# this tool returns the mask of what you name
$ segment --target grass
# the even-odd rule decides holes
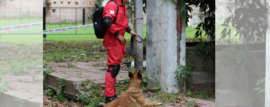
[[[0,34],[0,42],[8,43],[19,44],[42,44],[43,40],[42,35],[42,31],[43,33],[42,27],[40,28],[29,29],[23,30],[7,32],[4,32]],[[42,22],[42,18],[32,18],[22,17],[21,19],[19,18],[0,18],[0,27],[11,26],[16,25],[27,24],[31,23]]]
[[[189,25],[186,29],[186,38],[189,39],[194,39],[196,31],[198,31],[196,29],[190,26]],[[207,39],[207,37],[203,36],[202,39]],[[205,33],[203,30],[202,35],[205,35]]]
[[[47,34],[47,37],[43,40],[56,41],[85,41],[94,40],[98,40],[102,41],[104,39],[97,39],[94,33],[94,31],[93,27],[91,28],[89,28],[77,30],[62,32],[60,32],[52,34]],[[48,24],[46,25],[46,29],[51,29],[67,27],[82,25],[82,23],[73,24],[69,24],[64,23],[60,24]],[[125,39],[128,41],[130,41],[131,37],[130,34],[126,33],[125,34]],[[146,25],[144,25],[143,28],[143,38],[147,37],[146,36]],[[91,23],[86,23],[89,24]]]
[[[1,52],[0,61],[0,70],[0,74],[3,75],[9,74],[14,75],[28,75],[32,73],[37,73],[41,70],[35,70],[36,66],[41,66],[43,62],[42,57],[42,53],[38,53],[43,51],[42,50],[42,46],[43,41],[42,34],[42,28],[36,28],[34,29],[30,29],[17,31],[5,32],[0,34],[0,47],[1,45],[0,54]],[[42,18],[34,18],[22,17],[21,19],[15,18],[0,18],[0,27],[18,25],[32,23],[38,22],[42,22]]]
[[[41,34],[23,34],[19,35],[1,35],[0,38],[0,42],[7,43],[18,44],[31,45],[35,44],[39,44],[40,48],[41,46],[42,48],[43,38]]]
[[[10,26],[17,25],[26,24],[31,23],[42,22],[42,18],[31,18],[27,17],[17,18],[1,18],[0,16],[0,27]]]
[[[87,29],[82,29],[74,31],[60,32],[52,34],[47,34],[47,38],[43,39],[45,40],[56,41],[85,41],[94,40],[98,40],[102,41],[104,39],[97,39],[94,33],[94,29],[93,28],[89,28]],[[186,38],[189,39],[194,39],[195,36],[194,36],[197,30],[194,28],[190,26],[189,25],[186,29]],[[79,23],[77,24],[50,24],[46,26],[48,26],[47,29],[50,28],[52,29],[57,28],[67,27],[81,25],[83,24]],[[220,32],[221,33],[225,27],[220,24],[216,24],[216,40],[220,40],[219,39],[221,36]],[[225,28],[231,28],[231,40],[236,41],[240,40],[238,36],[234,36],[236,33],[236,29],[231,26]],[[143,27],[143,38],[147,37],[146,36],[147,28],[145,24]],[[130,34],[126,33],[125,36],[126,40],[129,41],[130,41]],[[200,37],[204,40],[208,39],[206,38],[208,37],[204,36],[205,33],[203,30],[202,37]],[[229,39],[229,37],[226,37],[226,39]],[[78,34],[80,35],[77,35]]]
[[[40,50],[41,45],[39,47],[38,45],[34,46],[20,45],[12,45],[12,47],[2,47],[0,50],[1,55],[0,58],[0,66],[1,64],[0,70],[2,71],[1,74],[3,75],[9,73],[9,74],[20,75],[24,75],[28,74],[32,72],[39,72],[38,70],[32,69],[38,66],[41,66],[43,62],[42,58],[42,54],[40,54],[36,51],[39,49],[41,53],[41,48]],[[2,59],[6,59],[7,60],[2,60]]]
[[[86,28],[88,29],[83,29],[71,31],[61,32],[51,34],[47,34],[47,37],[43,40],[58,41],[77,41],[94,40],[104,40],[102,39],[97,39],[94,33],[94,29],[92,28]],[[46,27],[47,30],[52,29],[67,27],[82,25],[82,23],[70,24],[66,23],[63,23],[59,24],[47,24]],[[193,39],[196,32],[196,29],[189,26],[186,29],[186,38],[189,39]],[[146,36],[147,29],[146,25],[143,25],[143,38],[147,37]],[[126,33],[125,32],[125,37],[127,41],[129,41],[131,37],[130,34]],[[204,36],[202,38],[202,39],[206,39],[208,38]],[[85,23],[88,24],[92,24],[90,23]],[[203,35],[204,35],[205,32],[203,32]],[[78,34],[80,35],[77,35]]]

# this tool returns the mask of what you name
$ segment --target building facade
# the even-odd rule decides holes
[[[94,9],[94,4],[98,3],[97,2],[97,0],[47,0],[47,4],[45,0],[45,2],[44,4],[46,8],[46,23],[79,23],[83,22],[83,19],[85,19],[85,22],[91,22]],[[83,8],[85,11],[85,18],[83,18]]]
[[[42,2],[41,4],[39,0],[0,0],[0,17],[10,18],[14,18],[31,17],[42,17]]]

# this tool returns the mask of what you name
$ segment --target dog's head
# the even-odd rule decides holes
[[[137,85],[142,85],[142,73],[141,75],[140,71],[134,71],[136,72],[131,73],[133,72],[129,72],[130,83],[139,84]]]

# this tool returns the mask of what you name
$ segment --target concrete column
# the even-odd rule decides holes
[[[180,63],[182,66],[186,66],[186,22],[182,20],[182,30],[181,34],[180,47]],[[186,90],[186,83],[185,86],[184,85],[183,90]]]
[[[270,107],[270,32],[269,27],[266,34],[266,67],[265,82],[265,107]],[[268,2],[268,9],[270,6],[270,2]],[[268,22],[269,20],[269,11],[268,13]]]
[[[135,62],[135,67],[136,69],[141,71],[142,74],[143,68],[143,43],[136,43],[135,41],[134,45],[135,55],[136,55]],[[135,17],[138,18],[142,18],[143,16],[143,1],[141,0],[136,0],[134,1],[135,9]],[[137,34],[137,35],[142,36],[143,36],[143,20],[135,20],[135,30]],[[137,39],[136,37],[135,39]]]
[[[158,41],[161,41],[161,32],[159,24],[161,23],[161,14],[159,10],[160,10],[159,8],[161,4],[161,0],[147,0],[147,4],[151,4],[152,5],[147,5],[146,15],[147,15],[147,27],[146,46],[146,68],[146,73],[148,77],[148,84],[150,87],[151,88],[160,86],[155,84],[154,85],[155,79],[157,79],[157,82],[160,82],[159,76],[160,74],[160,52],[161,48],[159,43],[161,43]]]
[[[162,0],[147,0],[147,4],[151,4],[152,5],[147,5],[147,39],[146,49],[147,49],[146,57],[146,61],[147,65],[146,70],[149,81],[150,87],[156,87],[161,86],[162,91],[169,92],[173,92],[171,91],[177,92],[179,89],[177,85],[177,81],[176,81],[174,72],[177,68],[177,42],[176,19],[176,14],[177,16],[175,4],[171,2],[165,2]],[[159,85],[152,84],[155,80],[156,79],[158,83],[159,81]]]
[[[265,107],[270,107],[270,34],[269,27],[266,34],[266,67],[265,82]],[[268,2],[268,9],[270,6],[270,2]],[[269,17],[269,11],[268,14],[268,21],[270,20]],[[269,22],[268,23],[269,25]]]

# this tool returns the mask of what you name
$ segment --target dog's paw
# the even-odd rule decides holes
[[[160,102],[158,103],[155,104],[157,105],[162,105],[162,103]]]

